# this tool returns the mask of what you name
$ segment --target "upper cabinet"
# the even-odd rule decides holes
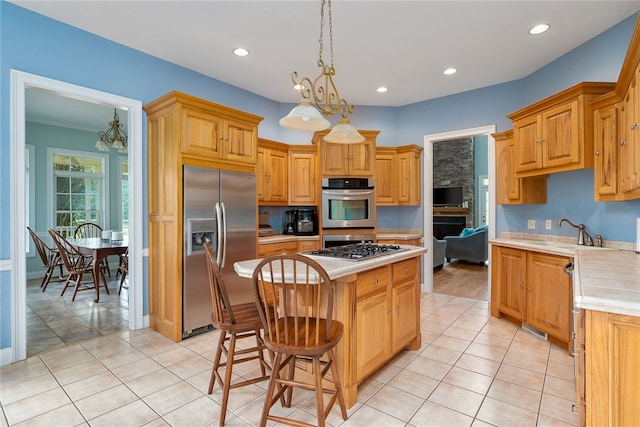
[[[324,141],[323,137],[328,134],[330,130],[316,132],[313,137],[313,143],[319,145],[320,155],[321,177],[373,177],[375,172],[376,138],[380,131],[373,131],[359,130],[359,133],[366,138],[364,142],[352,144],[342,144],[332,143]]]
[[[288,204],[291,206],[316,206],[318,198],[317,196],[319,181],[315,178],[318,176],[317,171],[317,146],[313,145],[291,145],[288,150],[289,185],[288,186]]]
[[[177,92],[172,92],[153,102],[155,106],[172,105],[179,114],[180,138],[181,151],[184,156],[196,159],[219,161],[241,165],[255,165],[257,158],[257,128],[261,118],[257,116]]]
[[[259,139],[258,144],[256,170],[256,182],[258,202],[262,205],[279,205],[286,206],[288,199],[288,166],[288,145],[263,139]]]
[[[640,18],[636,24],[615,90],[592,101],[593,114],[594,120],[592,129],[594,137],[594,200],[599,201],[620,201],[640,198],[640,33]]]
[[[409,145],[398,147],[376,147],[376,169],[374,182],[377,206],[419,206],[421,202],[421,170],[420,166],[422,147],[414,145]]]
[[[523,204],[546,203],[547,199],[547,181],[548,175],[523,178],[517,178],[515,170],[516,164],[515,147],[513,135],[513,129],[505,132],[492,134],[496,141],[496,202],[499,204]]]
[[[593,167],[593,110],[588,102],[595,98],[614,89],[615,83],[599,83],[583,82],[507,116],[513,121],[514,126],[515,168],[517,177],[534,176]]]

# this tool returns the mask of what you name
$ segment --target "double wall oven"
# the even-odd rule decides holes
[[[372,178],[322,178],[322,226],[326,231],[323,235],[323,247],[330,247],[361,242],[371,242],[375,240],[374,232],[376,223],[375,212],[375,203],[374,182]],[[346,233],[339,233],[343,228]]]

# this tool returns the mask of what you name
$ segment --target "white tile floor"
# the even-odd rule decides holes
[[[487,302],[438,294],[423,294],[421,303],[422,323],[422,348],[416,351],[403,351],[394,360],[359,387],[358,401],[349,411],[349,420],[343,421],[335,407],[328,421],[333,426],[560,426],[576,426],[577,418],[571,411],[574,395],[573,361],[567,352],[505,321],[489,317]],[[217,386],[212,396],[206,394],[217,335],[216,330],[175,344],[152,330],[146,329],[96,338],[40,354],[23,361],[0,368],[0,400],[2,411],[0,426],[72,426],[81,425],[104,426],[218,426],[220,393]],[[258,426],[266,382],[231,391],[226,426]],[[313,395],[296,391],[292,408],[274,408],[311,422],[315,421]],[[234,373],[240,376],[251,374],[242,363]]]

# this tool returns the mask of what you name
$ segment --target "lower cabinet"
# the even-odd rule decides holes
[[[276,243],[260,244],[258,246],[258,256],[263,257],[287,253],[293,253],[297,252],[298,243],[295,239],[291,241],[281,242]]]
[[[584,338],[584,350],[579,355],[578,368],[581,360],[584,366],[583,379],[578,371],[577,383],[578,391],[578,411],[581,411],[579,424],[590,426],[640,426],[640,407],[637,402],[640,391],[640,364],[637,359],[640,352],[640,317],[589,310],[581,310],[582,322],[578,322],[579,327],[585,325],[583,330],[578,329],[578,338],[583,332]],[[580,386],[584,391],[584,402],[580,402]]]
[[[377,238],[375,243],[386,244],[395,244],[404,245],[421,246],[421,238],[405,239],[395,239]]]
[[[491,310],[494,317],[505,317],[517,323],[525,323],[548,334],[549,340],[570,350],[573,345],[571,333],[572,287],[571,278],[564,270],[565,266],[571,262],[571,258],[561,256],[492,245]]]
[[[418,259],[414,258],[369,271],[358,276],[356,288],[356,319],[357,349],[356,378],[359,383],[377,370],[394,355],[407,346],[419,335],[419,288],[417,282],[420,277]]]
[[[299,240],[297,243],[297,252],[306,252],[320,249],[320,241],[318,240]]]

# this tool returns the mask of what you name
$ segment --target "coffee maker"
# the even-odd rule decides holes
[[[300,236],[313,235],[318,235],[317,220],[317,214],[316,209],[300,209],[295,211],[296,215],[295,224],[295,234]]]
[[[295,233],[296,211],[294,210],[288,210],[290,211],[285,211],[284,221],[284,225],[283,234],[290,235],[296,234]]]

